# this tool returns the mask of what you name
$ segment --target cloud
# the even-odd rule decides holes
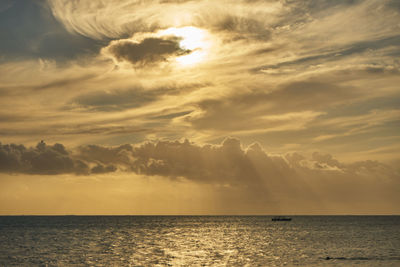
[[[91,3],[90,4],[84,1],[77,1],[71,2],[67,0],[54,0],[48,1],[54,15],[70,32],[74,32],[97,39],[112,38],[119,38],[139,32],[153,32],[159,29],[164,29],[170,27],[180,27],[189,25],[208,28],[213,28],[220,31],[235,31],[244,33],[249,30],[253,34],[259,32],[268,33],[268,30],[261,30],[265,20],[269,21],[273,14],[280,5],[280,3],[256,1],[252,3],[248,1],[220,1],[213,4],[213,8],[210,10],[208,1],[159,1],[149,2],[145,5],[135,0],[116,1],[114,0]],[[257,19],[263,17],[263,19]]]
[[[98,164],[91,169],[91,173],[94,174],[107,173],[114,172],[118,169],[113,165],[107,165],[105,166],[103,165]]]
[[[167,93],[168,89],[166,88],[151,90],[144,90],[141,88],[133,88],[126,90],[102,91],[97,91],[77,96],[71,102],[72,107],[85,108],[96,111],[107,111],[120,110],[140,107],[147,104],[155,101],[160,98],[161,93]]]
[[[279,86],[269,89],[256,87],[252,90],[247,90],[242,93],[237,93],[236,91],[232,94],[224,97],[215,99],[211,98],[202,100],[195,104],[199,109],[198,113],[186,117],[186,120],[192,124],[196,129],[210,129],[226,131],[237,131],[241,129],[249,129],[256,130],[261,128],[267,130],[280,129],[283,127],[288,130],[301,128],[306,124],[323,114],[325,109],[331,106],[335,106],[351,99],[355,99],[359,95],[356,90],[346,87],[311,79],[305,81],[284,83]],[[236,123],[240,120],[241,124]]]
[[[78,147],[76,157],[77,157],[85,161],[92,162],[96,162],[105,165],[111,164],[129,166],[133,161],[133,154],[132,156],[133,147],[127,144],[115,147],[107,147],[95,145],[89,145]]]
[[[297,58],[291,61],[287,61],[274,65],[268,65],[256,68],[256,70],[260,70],[264,71],[269,70],[280,69],[285,67],[306,65],[305,66],[317,65],[322,63],[326,63],[330,61],[339,61],[344,58],[354,56],[354,54],[361,54],[372,50],[376,50],[383,49],[389,47],[395,47],[400,45],[400,35],[391,36],[376,40],[370,40],[352,43],[344,47],[337,47],[333,52],[331,47],[328,52],[323,51],[319,51],[316,55],[311,55],[304,57]],[[372,72],[375,69],[368,69]]]
[[[374,161],[364,161],[347,164],[339,161],[329,154],[313,153],[310,159],[297,153],[293,153],[285,155],[271,155],[265,152],[257,142],[244,149],[239,139],[227,138],[219,145],[198,145],[187,140],[182,142],[176,141],[168,141],[148,142],[137,145],[125,145],[110,147],[95,145],[87,145],[78,147],[70,152],[61,144],[47,145],[42,141],[33,148],[13,144],[0,146],[0,164],[2,172],[17,172],[37,174],[55,174],[68,173],[89,174],[88,169],[90,165],[92,173],[113,172],[119,170],[145,175],[167,177],[175,179],[179,177],[203,183],[240,185],[241,184],[255,184],[267,182],[273,182],[294,181],[300,177],[299,172],[308,172],[316,179],[324,173],[335,176],[364,174],[374,176],[382,170],[385,174],[375,179],[395,178],[394,174],[399,175],[390,166]]]
[[[167,96],[176,96],[182,93],[187,93],[199,89],[200,89],[208,84],[194,83],[181,83],[170,82],[163,84],[158,82],[154,85],[150,86],[145,86],[134,84],[123,89],[92,90],[88,93],[83,93],[76,96],[66,105],[65,109],[83,108],[92,111],[106,111],[104,112],[116,111],[139,108],[158,101]],[[163,109],[160,113],[161,118],[168,118]]]
[[[98,41],[79,35],[69,33],[60,22],[54,18],[50,9],[45,3],[45,1],[38,1],[20,0],[18,1],[2,1],[0,21],[0,38],[2,41],[0,45],[1,56],[0,61],[13,60],[20,60],[32,58],[39,58],[56,59],[62,61],[66,61],[83,54],[96,54],[105,43]]]
[[[34,148],[26,148],[25,146],[12,144],[8,145],[0,145],[0,171],[3,172],[19,173],[40,174],[55,174],[70,173],[83,174],[88,173],[88,167],[82,160],[73,159],[62,144],[55,144],[52,146],[48,146],[42,141]]]
[[[365,151],[389,146],[390,141],[376,141],[397,136],[398,128],[394,119],[398,105],[399,64],[398,5],[392,0],[342,1],[244,1],[222,0],[212,4],[208,1],[153,1],[145,3],[135,0],[83,1],[55,0],[40,2],[25,1],[4,1],[0,7],[2,13],[0,27],[2,60],[11,61],[0,65],[0,137],[3,142],[33,144],[39,139],[54,140],[76,146],[90,143],[109,144],[136,143],[148,139],[177,139],[186,137],[199,143],[220,141],[226,135],[240,136],[243,140],[257,140],[277,154],[288,152],[286,144],[296,144],[299,151],[310,152],[314,150],[331,151],[337,155],[350,158],[356,154],[359,160]],[[186,40],[168,36],[160,37],[161,32],[188,26],[198,28],[206,35],[207,52],[201,62],[189,66],[163,63],[188,52],[178,45]],[[194,88],[178,88],[180,84],[195,82],[204,85]],[[25,58],[26,52],[41,60],[15,61]],[[390,104],[394,116],[381,116]],[[199,47],[189,57],[203,51]],[[58,56],[68,58],[68,62],[59,60]],[[104,48],[103,53],[98,53],[100,45]],[[165,64],[168,68],[156,68]],[[381,160],[379,153],[373,156]]]
[[[252,39],[266,41],[270,40],[271,36],[271,31],[266,23],[261,20],[257,17],[252,17],[246,13],[238,15],[234,14],[225,14],[226,11],[220,10],[220,13],[212,12],[208,14],[204,14],[198,18],[195,24],[201,27],[208,28],[217,34],[227,34],[228,39],[232,41],[244,39]]]
[[[131,169],[138,173],[150,175],[156,175],[172,177],[181,177],[200,182],[218,183],[222,184],[226,182],[235,184],[246,183],[251,183],[257,179],[250,162],[237,139],[228,138],[219,146],[198,146],[187,141],[182,143],[178,142],[161,141],[156,143],[148,143],[138,147],[133,150],[133,155],[136,159]],[[248,179],[243,182],[242,179]]]
[[[226,138],[220,145],[205,144],[201,145],[188,141],[166,141],[150,142],[134,145],[109,146],[87,145],[68,151],[62,144],[48,145],[41,142],[35,148],[27,148],[22,145],[0,145],[0,173],[17,173],[51,175],[71,173],[85,175],[73,179],[83,179],[89,175],[97,177],[112,177],[114,188],[119,176],[135,180],[147,177],[146,186],[158,187],[161,193],[166,188],[188,185],[194,185],[198,188],[208,189],[203,194],[213,194],[213,205],[217,205],[219,212],[264,212],[268,210],[278,212],[280,207],[295,213],[297,209],[314,213],[322,212],[329,213],[330,209],[355,212],[357,207],[362,207],[358,212],[371,211],[373,206],[391,207],[399,201],[398,191],[400,187],[400,170],[390,165],[370,160],[348,163],[341,162],[329,154],[314,152],[310,158],[298,153],[290,153],[285,155],[269,154],[256,142],[245,149],[238,138]],[[141,191],[152,190],[152,188],[142,187]]]
[[[118,61],[125,61],[129,62],[133,64],[145,65],[155,63],[162,61],[166,61],[168,57],[174,56],[178,56],[190,53],[192,51],[181,48],[179,44],[180,39],[177,37],[168,37],[163,38],[149,37],[137,42],[130,40],[120,40],[111,42],[109,46],[104,49],[104,52],[110,54]]]

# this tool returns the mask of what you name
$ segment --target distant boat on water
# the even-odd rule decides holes
[[[275,216],[277,217],[273,217],[272,220],[273,221],[290,221],[293,219],[289,217],[279,216]]]

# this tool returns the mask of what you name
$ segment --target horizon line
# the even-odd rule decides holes
[[[106,217],[149,217],[153,216],[178,217],[191,216],[195,217],[206,216],[220,217],[229,216],[243,216],[241,217],[250,216],[257,216],[261,217],[266,216],[400,216],[400,214],[0,214],[0,217],[39,217],[43,216],[52,217],[66,217],[70,216],[81,217],[101,216]]]

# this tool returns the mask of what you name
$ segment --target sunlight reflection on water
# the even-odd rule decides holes
[[[290,222],[272,222],[271,217],[229,216],[183,216],[179,217],[169,216],[108,217],[94,216],[86,217],[73,216],[69,217],[0,217],[0,249],[3,253],[0,257],[0,266],[20,266],[43,265],[75,266],[84,265],[107,266],[243,266],[324,265],[328,263],[345,266],[359,264],[363,266],[398,266],[400,262],[400,237],[399,230],[400,217],[363,217],[297,216]]]

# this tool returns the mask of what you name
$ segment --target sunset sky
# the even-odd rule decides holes
[[[325,214],[400,214],[400,2],[396,0],[242,0],[194,1],[172,0],[147,1],[141,0],[1,0],[0,9],[0,214]]]

